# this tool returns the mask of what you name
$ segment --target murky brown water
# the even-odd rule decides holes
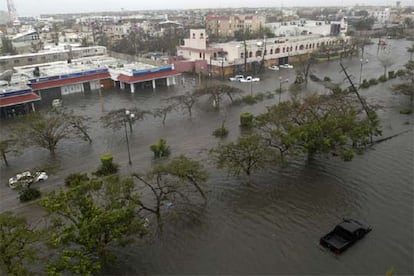
[[[211,176],[207,186],[209,201],[204,209],[194,211],[195,217],[175,220],[168,225],[163,234],[149,243],[140,244],[122,251],[119,263],[106,273],[117,274],[346,274],[383,275],[393,265],[398,275],[413,274],[413,199],[414,195],[413,182],[413,132],[411,131],[366,150],[365,154],[357,157],[351,162],[343,162],[334,158],[319,158],[309,163],[305,160],[297,160],[285,167],[276,167],[254,175],[248,185],[245,178],[234,178],[206,163]],[[59,147],[57,160],[52,160],[60,165],[61,171],[42,184],[41,189],[45,191],[61,186],[63,177],[71,172],[95,170],[102,153],[111,152],[125,174],[131,171],[145,171],[152,164],[152,154],[147,147],[161,137],[166,138],[174,156],[182,153],[200,160],[206,158],[206,151],[218,142],[210,133],[218,127],[226,114],[226,124],[230,131],[229,141],[239,136],[239,114],[245,110],[257,114],[263,112],[266,106],[277,103],[277,97],[252,106],[229,106],[226,111],[214,112],[208,111],[199,106],[194,109],[194,117],[191,121],[179,111],[169,114],[165,125],[161,125],[161,120],[150,117],[136,124],[131,139],[132,168],[128,166],[124,133],[122,129],[118,132],[101,128],[98,118],[102,114],[98,94],[82,94],[63,98],[65,105],[95,120],[91,130],[94,141],[91,145],[76,141],[62,143]],[[369,101],[384,106],[378,111],[383,123],[385,136],[413,128],[414,116],[400,115],[398,110],[408,103],[408,99],[390,93],[392,84],[399,81],[395,80],[362,91]],[[319,238],[330,230],[343,217],[353,217],[366,222],[374,227],[372,232],[339,258],[318,246]],[[146,110],[159,105],[161,97],[188,91],[196,79],[186,78],[188,85],[167,89],[137,91],[134,95],[123,91],[104,91],[105,110],[136,106]],[[21,156],[10,159],[11,168],[1,167],[1,210],[13,209],[24,210],[24,205],[16,204],[17,194],[6,187],[7,178],[24,169],[31,168],[37,163],[52,162],[46,150],[30,149]],[[293,70],[283,70],[279,72],[266,72],[263,82],[253,84],[253,91],[270,91],[279,87],[278,76],[293,80]],[[333,81],[340,82],[344,79],[337,61],[314,66],[313,72],[321,77],[330,76]],[[366,51],[370,62],[364,66],[363,74],[367,77],[378,77],[383,71],[376,59],[376,45]],[[390,41],[395,52],[395,63],[390,69],[400,68],[408,59],[405,48],[410,42],[402,41]],[[344,61],[358,82],[360,64],[358,59]],[[250,84],[230,83],[241,88],[250,94]],[[325,90],[310,81],[309,91]],[[288,98],[285,92],[281,100]],[[13,122],[7,121],[2,126]]]

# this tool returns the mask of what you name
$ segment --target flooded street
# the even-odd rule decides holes
[[[13,210],[31,215],[37,209],[18,203],[18,193],[7,187],[7,179],[20,171],[50,163],[59,164],[59,170],[42,184],[35,184],[44,192],[63,186],[63,177],[74,172],[91,172],[97,168],[101,153],[112,153],[123,174],[146,171],[154,163],[149,145],[165,137],[174,157],[183,154],[205,162],[211,176],[205,188],[208,194],[208,202],[204,209],[198,210],[195,218],[171,221],[161,235],[149,243],[142,243],[119,252],[119,261],[107,274],[313,274],[384,275],[393,265],[398,276],[414,274],[413,262],[414,150],[413,115],[400,115],[399,110],[409,104],[408,97],[391,94],[391,86],[401,81],[397,78],[360,91],[369,103],[380,105],[378,112],[382,123],[384,137],[410,130],[390,140],[377,144],[349,163],[335,158],[320,157],[310,163],[300,158],[284,167],[275,167],[253,175],[249,184],[245,179],[228,176],[226,172],[217,170],[207,160],[207,151],[219,142],[211,133],[221,125],[221,121],[226,117],[226,126],[230,132],[225,141],[230,141],[239,136],[239,114],[246,111],[260,115],[267,106],[278,103],[278,96],[253,105],[230,105],[225,101],[220,112],[208,110],[203,100],[195,107],[192,120],[182,110],[169,113],[164,126],[161,119],[149,116],[135,124],[130,139],[132,166],[128,166],[128,161],[124,130],[104,129],[99,119],[102,114],[115,109],[136,107],[147,111],[163,105],[162,98],[192,90],[199,80],[195,77],[185,77],[185,85],[153,90],[137,90],[135,94],[115,89],[103,91],[103,112],[98,92],[63,97],[64,105],[79,114],[90,116],[92,144],[77,140],[59,143],[56,159],[52,159],[45,149],[29,148],[22,155],[10,158],[10,167],[1,166],[0,211]],[[328,232],[344,217],[351,217],[366,222],[374,228],[372,232],[341,256],[336,256],[319,246],[319,238]],[[288,78],[292,84],[295,70],[282,69],[277,72],[267,70],[258,84],[225,82],[243,89],[245,94],[272,91],[279,87],[279,77]],[[315,64],[310,72],[321,78],[328,75],[335,83],[342,83],[345,78],[337,61]],[[384,71],[376,57],[377,45],[371,45],[365,51],[369,62],[363,66],[362,78],[378,78]],[[401,69],[410,57],[405,48],[412,42],[389,40],[390,49],[395,55],[394,64],[388,70]],[[359,57],[342,61],[358,84],[361,64]],[[309,79],[308,90],[301,94],[315,92],[325,93],[329,91]],[[14,121],[6,120],[1,123],[3,137],[4,128]],[[285,101],[289,96],[286,91],[281,97]]]

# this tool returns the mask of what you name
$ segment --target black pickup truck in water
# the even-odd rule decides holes
[[[320,240],[320,244],[323,246],[328,248],[337,254],[340,254],[351,246],[357,241],[361,239],[368,233],[372,230],[370,227],[352,219],[345,219],[335,227],[334,230],[324,236]]]

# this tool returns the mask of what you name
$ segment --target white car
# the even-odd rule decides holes
[[[37,172],[32,175],[30,171],[25,171],[9,179],[9,187],[13,189],[17,188],[21,186],[24,187],[28,187],[33,183],[46,180],[48,179],[48,175],[44,172]]]
[[[268,68],[271,70],[278,71],[279,69],[279,67],[277,65],[273,65]]]
[[[254,78],[251,76],[246,76],[248,77],[239,80],[239,82],[245,82],[243,83],[250,82],[259,82],[260,80],[260,78]]]
[[[52,107],[57,108],[57,107],[61,107],[62,105],[62,100],[60,99],[53,99],[52,103]]]
[[[240,79],[244,79],[244,76],[242,75],[237,75],[233,77],[230,77],[229,80],[232,81],[240,81]]]
[[[288,69],[293,69],[293,65],[287,64],[283,64],[285,65],[281,65],[278,67]]]

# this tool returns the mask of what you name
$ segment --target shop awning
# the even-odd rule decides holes
[[[19,104],[27,103],[41,100],[41,97],[35,93],[32,92],[27,94],[16,96],[1,98],[0,99],[0,107],[4,107],[11,106]]]

